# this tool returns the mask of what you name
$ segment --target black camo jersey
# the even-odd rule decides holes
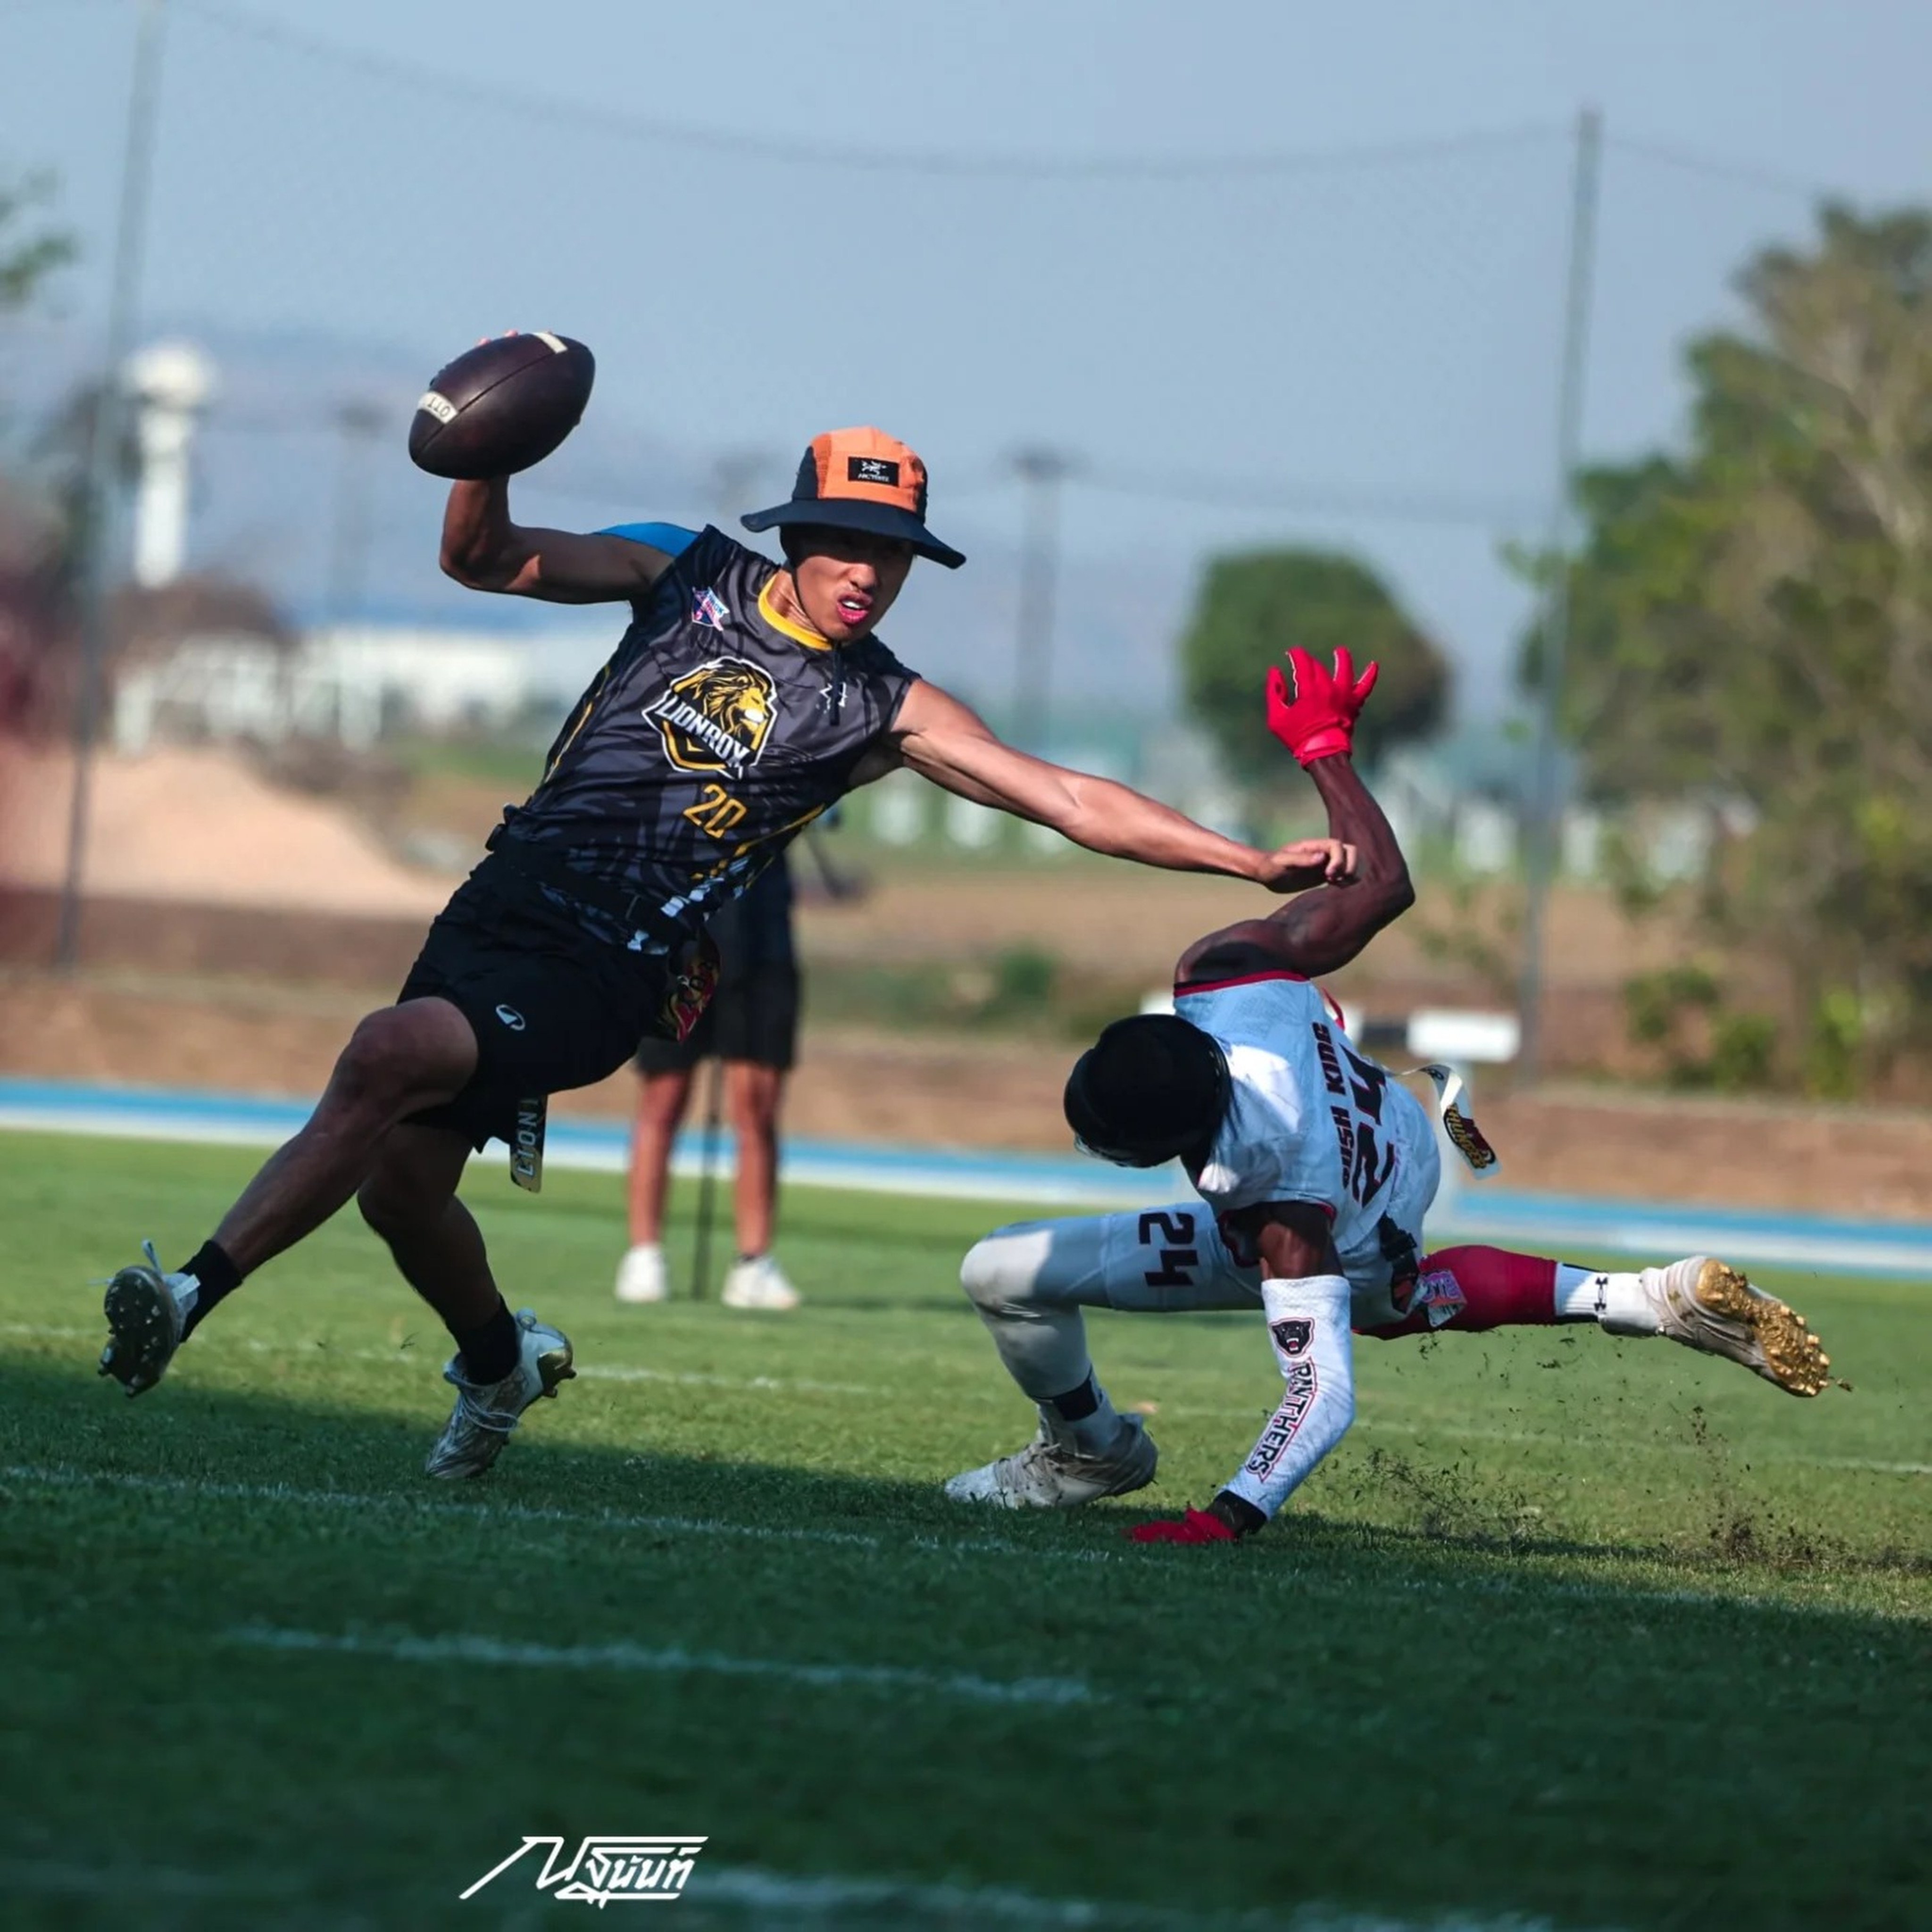
[[[672,921],[693,930],[744,890],[802,828],[847,791],[859,759],[892,724],[915,676],[874,637],[838,647],[808,644],[772,623],[760,608],[760,595],[778,567],[714,527],[706,528],[633,606],[633,621],[551,748],[542,779],[524,806],[506,810],[503,838],[530,844],[608,883],[650,897]],[[586,919],[592,930],[610,931],[607,920]]]

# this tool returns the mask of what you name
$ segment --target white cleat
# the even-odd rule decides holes
[[[615,1297],[621,1304],[644,1304],[662,1303],[669,1298],[662,1246],[656,1244],[643,1244],[630,1247],[620,1262],[616,1278]]]
[[[525,1411],[540,1397],[554,1397],[562,1382],[574,1376],[572,1346],[561,1332],[539,1322],[526,1309],[516,1315],[520,1344],[518,1364],[507,1377],[492,1384],[470,1384],[459,1373],[460,1355],[446,1366],[443,1378],[458,1389],[457,1401],[450,1420],[425,1460],[425,1472],[432,1477],[455,1480],[480,1476],[492,1466]]]
[[[1052,1432],[1044,1419],[1034,1442],[1018,1452],[952,1478],[944,1487],[950,1500],[1008,1508],[1072,1508],[1104,1496],[1129,1493],[1148,1486],[1155,1475],[1159,1451],[1138,1416],[1122,1416],[1119,1432],[1105,1451],[1096,1454],[1081,1450],[1068,1436]]]
[[[1829,1359],[1804,1320],[1784,1302],[1754,1288],[1741,1272],[1714,1258],[1695,1256],[1664,1267],[1642,1270],[1640,1282],[1655,1315],[1658,1332],[1689,1347],[1736,1360],[1791,1394],[1816,1396],[1828,1381]]]
[[[187,1317],[194,1304],[199,1286],[194,1276],[162,1270],[152,1241],[142,1244],[146,1262],[121,1269],[107,1282],[103,1309],[111,1334],[100,1358],[98,1374],[119,1380],[130,1399],[153,1387],[162,1376],[182,1342]]]
[[[788,1311],[799,1307],[801,1298],[770,1254],[737,1261],[728,1272],[719,1298],[723,1306],[742,1310]]]

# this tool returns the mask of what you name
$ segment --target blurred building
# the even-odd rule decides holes
[[[314,629],[286,647],[257,634],[217,631],[183,638],[170,653],[125,668],[116,681],[113,715],[116,748],[136,753],[154,742],[248,740],[270,745],[308,737],[366,749],[385,734],[404,730],[439,734],[506,731],[553,689],[532,640],[494,634],[402,626],[348,626]]]

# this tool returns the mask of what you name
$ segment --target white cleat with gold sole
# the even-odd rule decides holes
[[[1817,1396],[1828,1381],[1829,1359],[1803,1318],[1784,1302],[1754,1287],[1742,1272],[1714,1258],[1693,1256],[1664,1267],[1642,1270],[1639,1281],[1657,1318],[1658,1331],[1686,1346],[1738,1362],[1787,1392],[1801,1396]]]

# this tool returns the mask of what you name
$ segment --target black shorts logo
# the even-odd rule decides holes
[[[496,1016],[500,1022],[511,1030],[519,1032],[525,1030],[527,1022],[521,1012],[506,1004],[500,1004],[495,1008]]]
[[[1270,1332],[1278,1350],[1285,1358],[1294,1358],[1302,1356],[1312,1343],[1315,1322],[1309,1317],[1288,1317],[1270,1323]]]
[[[712,659],[673,680],[663,694],[645,707],[645,715],[657,726],[670,763],[682,771],[738,776],[756,763],[769,740],[777,714],[777,686],[772,675],[761,667],[739,658]]]

